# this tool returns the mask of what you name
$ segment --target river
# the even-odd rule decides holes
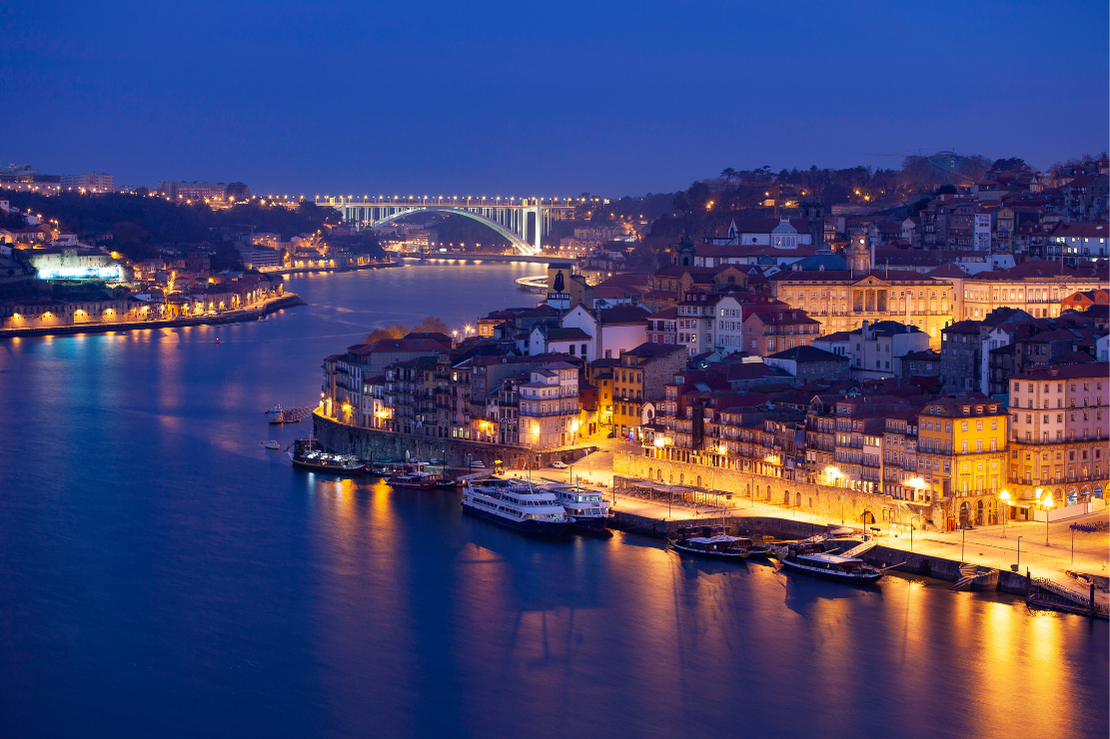
[[[459,326],[492,309],[535,302],[512,284],[538,265],[423,266],[292,278],[287,286],[310,303],[258,323],[0,341],[0,734],[13,737],[182,736],[580,737],[815,736],[838,737],[1107,737],[1109,625],[1070,615],[1031,612],[1013,597],[950,592],[945,583],[898,576],[869,591],[784,575],[760,564],[733,566],[683,560],[652,540],[619,534],[609,540],[535,541],[460,514],[457,493],[392,490],[383,484],[332,480],[292,470],[287,458],[260,445],[268,436],[285,443],[310,431],[307,423],[271,431],[262,412],[274,403],[307,405],[319,397],[322,357],[341,352],[373,327],[436,315]]]

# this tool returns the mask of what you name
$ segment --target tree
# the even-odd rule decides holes
[[[1008,171],[1017,172],[1028,170],[1030,168],[1022,158],[1013,157],[1011,158],[997,159],[992,164],[990,169],[999,173]]]
[[[371,344],[379,340],[386,339],[399,339],[410,333],[409,329],[402,324],[396,324],[380,328],[372,331],[364,337],[362,343],[367,344]]]
[[[428,316],[411,330],[416,333],[442,333],[446,335],[450,335],[450,330],[446,323],[438,317]]]
[[[993,163],[984,156],[975,154],[964,158],[959,164],[957,168],[957,174],[971,182],[977,182],[983,179]]]
[[[725,169],[721,172],[720,177],[726,181],[727,183],[739,178],[737,171],[733,168],[730,167]]]
[[[226,186],[226,197],[238,200],[248,199],[250,196],[250,189],[245,183],[239,182],[232,182]]]

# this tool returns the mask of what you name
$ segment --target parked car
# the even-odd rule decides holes
[[[565,469],[569,466],[567,464],[559,460],[557,460],[551,463],[551,467],[557,469]]]

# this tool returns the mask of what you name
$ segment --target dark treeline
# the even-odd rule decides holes
[[[338,223],[338,213],[305,201],[295,210],[272,206],[264,206],[257,200],[241,203],[229,209],[213,210],[205,204],[180,204],[138,194],[111,193],[94,195],[66,192],[49,197],[35,193],[6,191],[3,196],[15,207],[26,213],[42,216],[45,221],[57,220],[60,231],[75,233],[83,242],[100,244],[136,261],[156,257],[163,246],[183,250],[207,246],[215,250],[218,262],[234,264],[237,259],[233,245],[238,235],[259,232],[279,233],[284,241],[298,234],[315,232],[327,222]]]

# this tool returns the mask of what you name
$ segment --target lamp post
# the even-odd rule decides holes
[[[1008,517],[1008,512],[1010,496],[1008,490],[1003,489],[999,495],[1001,502],[1001,509],[1003,532],[1003,538],[1006,538],[1005,529],[1005,524]]]
[[[1045,511],[1046,523],[1046,534],[1045,547],[1050,546],[1049,541],[1049,515],[1052,508],[1054,508],[1054,500],[1050,491],[1041,503]]]
[[[965,560],[964,556],[966,537],[966,527],[962,526],[961,529],[962,536],[961,539],[961,565]]]
[[[1017,539],[1017,556],[1016,571],[1020,571],[1020,543],[1022,538],[1023,537],[1019,535]]]

